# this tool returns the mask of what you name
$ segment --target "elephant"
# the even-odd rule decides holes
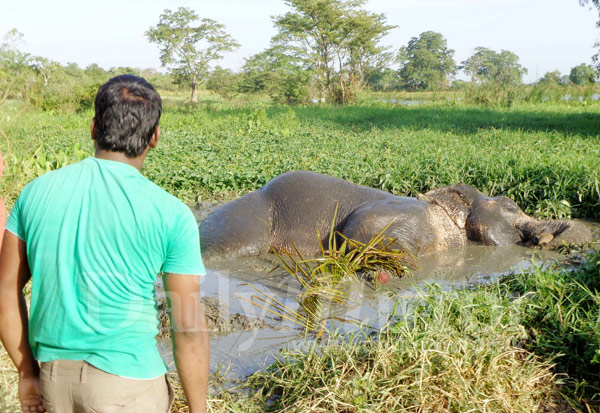
[[[570,220],[539,220],[526,215],[513,200],[504,196],[488,197],[472,186],[457,184],[434,189],[415,198],[395,195],[384,191],[359,185],[329,176],[307,171],[292,171],[275,177],[264,186],[220,207],[208,215],[200,226],[200,233],[203,257],[208,262],[267,253],[272,249],[279,252],[299,253],[303,256],[317,256],[321,250],[318,234],[324,247],[328,245],[332,224],[336,233],[365,244],[384,229],[383,235],[395,241],[391,247],[405,250],[417,256],[436,251],[470,245],[500,246],[514,244],[552,248],[562,243],[583,243],[591,241],[592,234],[584,224]]]

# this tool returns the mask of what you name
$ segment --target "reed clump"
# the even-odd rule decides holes
[[[416,265],[415,257],[409,253],[398,248],[395,240],[384,235],[392,221],[366,243],[350,239],[334,229],[336,221],[337,212],[336,208],[329,232],[328,245],[326,249],[319,233],[317,234],[319,245],[321,245],[321,256],[314,258],[305,259],[294,245],[295,254],[288,252],[282,253],[272,250],[279,259],[282,267],[301,285],[301,291],[296,298],[300,308],[296,309],[291,307],[255,288],[258,294],[252,297],[251,303],[289,321],[293,322],[310,332],[316,332],[318,338],[323,335],[328,315],[324,311],[325,306],[331,304],[348,305],[348,295],[339,287],[342,282],[350,280],[358,282],[359,274],[385,273],[388,278],[392,276],[401,277],[406,276]],[[338,245],[338,238],[342,243]],[[376,283],[377,277],[373,277]]]

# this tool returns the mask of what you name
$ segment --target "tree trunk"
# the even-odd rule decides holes
[[[192,85],[192,91],[190,101],[196,103],[197,101],[197,82],[193,82]]]
[[[340,57],[338,53],[339,71],[340,80],[341,96],[341,104],[344,105],[345,103],[345,94],[344,75],[343,66],[341,57]]]
[[[194,103],[197,103],[197,84],[198,84],[196,76],[194,76],[191,86],[192,86],[192,91],[190,101]]]

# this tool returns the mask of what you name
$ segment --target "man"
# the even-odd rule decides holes
[[[1,251],[6,221],[6,212],[4,203],[2,197],[0,197],[0,251]],[[2,177],[3,169],[3,161],[1,151],[0,152],[0,178]]]
[[[141,175],[140,171],[148,149],[157,147],[160,131],[161,99],[152,86],[143,79],[128,74],[111,79],[99,89],[95,102],[95,116],[90,126],[96,149],[95,156],[37,178],[24,188],[9,217],[0,259],[0,338],[19,372],[19,397],[24,412],[167,412],[172,402],[172,393],[165,378],[166,368],[157,349],[155,336],[158,332],[154,293],[155,277],[161,270],[170,307],[175,363],[192,413],[205,411],[209,361],[209,340],[199,294],[199,276],[205,273],[200,255],[199,232],[190,209]],[[22,289],[32,277],[31,306],[29,320]]]
[[[0,252],[1,250],[2,242],[3,238],[4,230],[6,222],[5,207],[2,197],[0,197]],[[1,151],[0,153],[0,178],[2,177],[3,169],[3,161]]]

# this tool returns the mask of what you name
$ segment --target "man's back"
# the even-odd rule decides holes
[[[162,413],[168,411],[173,399],[154,337],[157,331],[153,282],[161,270],[168,302],[175,363],[191,413],[206,411],[210,349],[208,333],[199,291],[200,277],[205,271],[200,254],[199,233],[193,214],[185,205],[144,178],[140,173],[149,150],[157,147],[160,136],[161,97],[145,79],[130,75],[118,75],[99,87],[94,103],[95,115],[91,121],[90,130],[96,151],[95,157],[47,174],[30,183],[23,191],[10,215],[0,257],[0,339],[19,373],[19,398],[24,411],[58,411],[66,413],[105,411]],[[28,313],[24,295],[25,286],[32,277],[31,318]]]
[[[7,228],[26,243],[31,274],[33,279],[30,327],[31,346],[35,357],[40,361],[59,359],[84,360],[105,371],[120,376],[136,378],[153,378],[165,373],[166,369],[156,347],[157,321],[153,298],[155,277],[161,271],[182,274],[202,274],[204,270],[198,254],[189,254],[189,245],[199,245],[193,214],[187,207],[141,175],[137,169],[124,163],[89,157],[82,162],[42,176],[26,187],[11,214]]]

